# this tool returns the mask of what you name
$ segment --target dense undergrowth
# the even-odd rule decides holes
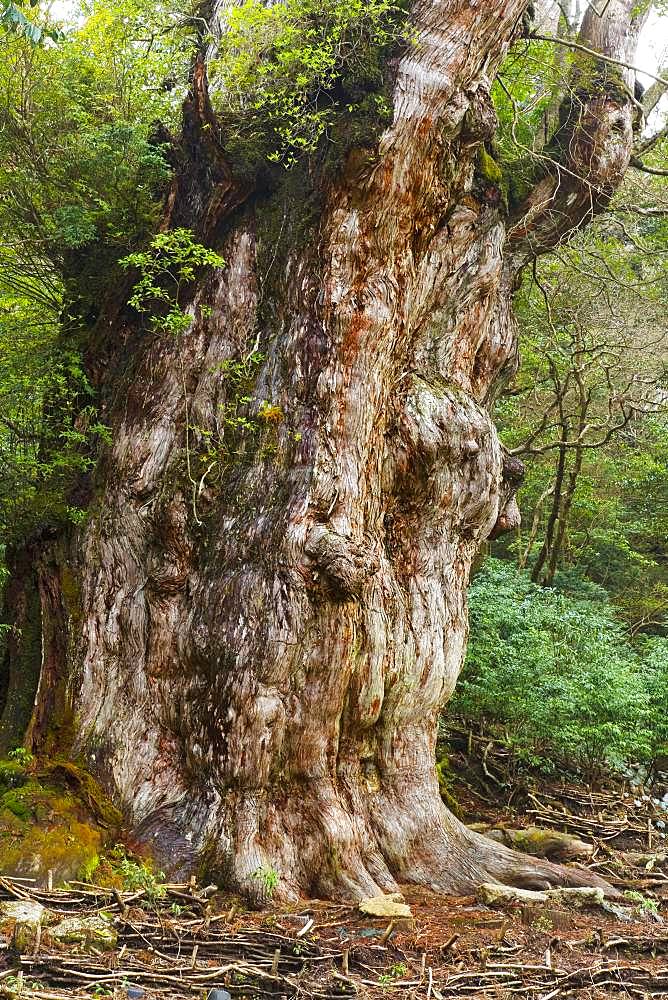
[[[565,576],[559,587],[540,587],[512,563],[490,557],[475,577],[470,588],[470,639],[465,667],[448,713],[490,726],[527,765],[549,771],[566,768],[592,777],[606,768],[621,770],[632,764],[654,765],[668,754],[668,638],[648,636],[632,641],[603,589],[586,580]]]

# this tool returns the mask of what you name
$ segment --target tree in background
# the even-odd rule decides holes
[[[511,453],[532,460],[534,484],[539,477],[545,484],[533,508],[530,532],[519,550],[520,567],[531,557],[532,579],[551,585],[563,558],[576,495],[584,478],[595,476],[603,455],[615,456],[620,446],[632,451],[638,439],[666,410],[665,378],[668,343],[662,304],[665,294],[665,269],[662,258],[636,240],[632,254],[617,241],[599,238],[571,251],[572,259],[554,259],[529,281],[522,308],[524,366],[502,407]],[[597,271],[591,271],[591,257],[596,258]],[[534,553],[538,532],[543,536]]]

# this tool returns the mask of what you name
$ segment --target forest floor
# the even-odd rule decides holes
[[[206,997],[209,990],[226,990],[231,997],[328,998],[491,998],[503,1000],[522,995],[534,999],[668,996],[668,912],[668,851],[660,825],[668,815],[655,798],[666,791],[656,783],[650,796],[641,786],[601,781],[595,790],[563,779],[537,782],[513,773],[513,761],[500,745],[470,735],[452,756],[452,792],[461,804],[465,820],[515,829],[534,825],[575,835],[594,847],[586,864],[630,896],[614,902],[613,912],[599,907],[573,908],[558,904],[485,906],[473,896],[448,898],[408,886],[402,888],[413,918],[394,922],[365,916],[355,907],[309,901],[299,906],[249,913],[233,898],[220,893],[210,896],[195,885],[168,885],[164,897],[151,900],[144,891],[120,892],[74,882],[67,889],[47,891],[20,880],[0,879],[0,899],[35,900],[62,914],[88,918],[100,913],[115,929],[113,950],[89,945],[82,951],[73,943],[58,948],[40,935],[18,950],[8,933],[0,941],[0,995],[48,1000],[77,997],[162,998]],[[227,1000],[224,992],[211,1000]]]

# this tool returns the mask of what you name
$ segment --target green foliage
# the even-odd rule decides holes
[[[33,28],[27,29],[12,6],[5,6],[5,20],[13,18],[20,29],[4,34],[0,79],[0,455],[0,547],[35,530],[84,517],[71,490],[91,468],[95,447],[107,434],[97,418],[93,394],[81,360],[85,342],[107,290],[119,276],[118,258],[141,244],[155,227],[170,169],[164,154],[170,138],[166,126],[178,123],[187,74],[192,28],[186,28],[187,6],[179,12],[141,0],[84,1],[67,22],[35,4],[28,15]],[[58,38],[58,44],[34,45],[40,39]]]
[[[225,263],[222,257],[196,242],[190,230],[181,228],[157,234],[151,242],[147,251],[132,253],[119,262],[124,269],[135,268],[139,273],[139,280],[134,286],[129,302],[138,312],[151,314],[150,323],[153,330],[178,335],[189,327],[192,318],[179,307],[179,294],[184,286],[193,282],[199,269],[206,267],[222,268]]]
[[[624,890],[624,898],[637,904],[638,913],[642,916],[650,914],[657,915],[659,908],[657,901],[650,898],[646,897],[640,892],[633,890]]]
[[[404,963],[395,963],[389,968],[388,972],[380,974],[378,978],[378,982],[383,985],[388,985],[407,975],[408,969]]]
[[[100,883],[120,884],[126,890],[132,892],[143,890],[147,898],[152,903],[165,897],[167,891],[164,884],[165,876],[164,872],[155,870],[150,861],[130,855],[122,844],[118,844],[98,859],[98,865],[96,871],[101,875]]]
[[[273,894],[280,881],[280,875],[272,866],[261,866],[253,872],[252,877],[261,883],[266,894],[270,899]]]
[[[17,747],[10,751],[9,751],[7,755],[10,760],[25,768],[31,765],[35,759],[33,754],[23,747]]]
[[[652,637],[644,640],[640,647],[642,654],[644,685],[647,691],[648,699],[647,709],[652,725],[652,736],[657,755],[665,756],[668,752],[668,713],[666,709],[668,705],[668,639]]]
[[[521,202],[532,186],[542,167],[541,154],[545,136],[544,126],[546,118],[554,109],[554,95],[561,93],[565,82],[569,57],[549,42],[533,41],[529,47],[524,40],[511,49],[492,87],[492,96],[499,123],[495,143],[504,176],[504,187],[507,191],[511,204]]]
[[[659,751],[667,729],[663,718],[668,680],[668,642],[656,639],[651,647],[638,650],[631,645],[608,603],[562,594],[555,589],[538,587],[512,565],[491,558],[473,581],[470,591],[471,634],[466,664],[449,711],[469,718],[486,720],[505,732],[509,745],[529,763],[547,768],[580,766],[592,772],[602,765],[619,766],[630,760],[649,760]]]
[[[37,8],[34,18],[42,32],[56,30],[64,34],[59,44],[35,47],[17,34],[6,39],[0,69],[0,189],[4,193],[0,206],[0,265],[6,287],[50,306],[62,319],[89,319],[97,310],[102,291],[113,281],[117,259],[142,242],[155,227],[165,185],[171,172],[164,154],[169,137],[165,125],[177,124],[187,73],[189,37],[173,23],[175,17],[159,5],[150,6],[143,0],[105,0],[105,4],[86,2],[74,23],[58,22]],[[166,77],[184,82],[167,90],[162,85]]]
[[[164,883],[164,873],[160,871],[154,872],[152,868],[144,862],[132,860],[126,856],[121,856],[116,862],[116,867],[123,880],[124,887],[131,891],[144,890],[149,900],[153,901],[163,898],[166,894]]]
[[[379,126],[391,120],[391,108],[383,92],[386,57],[405,35],[405,16],[403,5],[392,0],[288,0],[266,6],[259,0],[248,0],[229,9],[219,54],[210,66],[210,85],[213,104],[224,122],[225,146],[256,160],[264,158],[292,166],[301,154],[314,153],[325,134],[330,137],[338,119],[353,123],[360,114],[372,117]]]
[[[34,45],[43,43],[47,40],[58,41],[62,40],[62,34],[58,29],[41,26],[26,16],[23,10],[23,5],[9,2],[0,9],[0,27],[13,34],[21,36]],[[29,7],[34,8],[38,7],[39,0],[29,0]]]
[[[56,321],[45,308],[23,297],[7,294],[3,297],[0,279],[0,544],[7,544],[40,525],[55,525],[79,520],[82,512],[68,497],[77,477],[91,468],[93,450],[97,442],[107,439],[107,430],[98,420],[92,392],[83,367],[79,350],[59,343]]]
[[[505,444],[525,460],[527,475],[519,496],[523,525],[514,535],[495,544],[495,552],[517,558],[520,566],[528,566],[537,580],[582,586],[585,579],[605,589],[634,632],[665,634],[668,608],[667,548],[668,528],[668,422],[666,408],[666,349],[668,329],[665,319],[666,274],[662,251],[667,233],[663,220],[610,215],[543,260],[526,277],[517,299],[521,362],[520,371],[498,403],[495,416]],[[637,189],[619,195],[624,201],[639,200]],[[641,197],[653,197],[651,186]]]

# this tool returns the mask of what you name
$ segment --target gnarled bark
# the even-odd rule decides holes
[[[589,885],[592,876],[521,856],[466,829],[442,804],[433,765],[437,718],[456,684],[467,636],[466,589],[472,560],[489,533],[514,523],[513,493],[521,471],[504,457],[488,409],[497,381],[515,370],[516,347],[511,305],[518,258],[508,251],[502,200],[478,170],[480,147],[496,128],[488,86],[520,24],[525,0],[431,0],[413,6],[416,40],[399,61],[394,94],[395,119],[374,150],[352,152],[334,181],[303,177],[319,203],[316,224],[305,225],[296,185],[265,193],[240,186],[202,127],[210,113],[203,66],[198,66],[188,107],[184,164],[169,201],[169,221],[190,226],[223,253],[227,267],[202,279],[188,305],[193,324],[179,340],[142,331],[128,311],[110,306],[95,335],[89,358],[113,441],[101,462],[90,518],[73,549],[71,570],[80,582],[80,605],[69,621],[73,642],[68,687],[76,718],[76,747],[124,809],[128,822],[168,863],[186,869],[202,859],[253,898],[264,895],[263,869],[280,873],[279,893],[358,897],[412,882],[460,892],[489,877],[534,888],[562,881]],[[585,186],[568,188],[589,204],[593,172],[614,161],[609,187],[621,177],[627,154],[602,152],[613,131],[618,147],[631,138],[626,107],[621,132],[611,127],[607,96],[587,124],[588,147],[597,151]],[[553,179],[549,205],[535,192],[509,240],[555,243]],[[250,403],[241,402],[228,362],[242,366]],[[208,441],[218,441],[218,460],[196,464]]]

